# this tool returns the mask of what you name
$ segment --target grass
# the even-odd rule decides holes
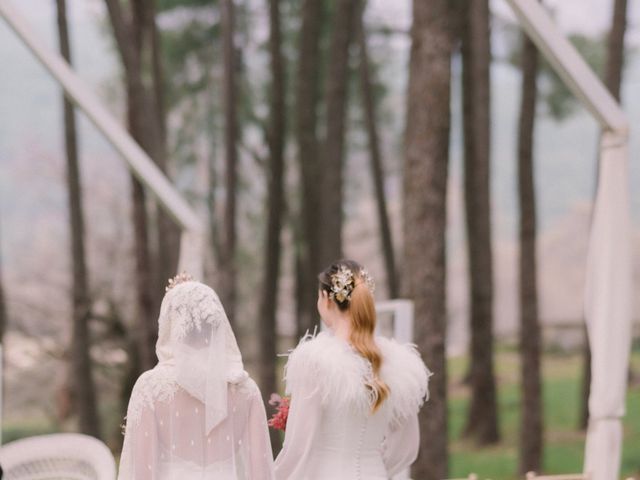
[[[480,448],[461,436],[469,401],[469,391],[462,384],[467,362],[464,358],[452,359],[449,366],[450,380],[449,426],[450,430],[450,477],[462,477],[473,471],[481,477],[496,480],[516,478],[518,454],[518,438],[520,398],[519,385],[519,356],[513,351],[501,349],[496,356],[496,365],[498,385],[501,443],[487,448]],[[545,443],[543,469],[545,473],[557,474],[578,472],[582,470],[585,434],[577,429],[580,408],[581,368],[582,358],[577,354],[556,353],[546,353],[543,362],[543,386],[545,429]],[[627,414],[624,422],[625,434],[621,476],[626,477],[640,474],[640,384],[630,386],[627,398]],[[633,353],[632,365],[636,373],[640,368],[640,349]]]
[[[26,421],[13,422],[10,420],[3,425],[2,434],[2,443],[4,444],[16,440],[32,436],[52,433],[56,433],[58,431],[53,424],[46,419],[42,418],[42,419]]]

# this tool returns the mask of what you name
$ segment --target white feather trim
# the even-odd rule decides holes
[[[394,340],[377,336],[376,341],[381,351],[383,358],[380,375],[391,391],[389,399],[392,410],[392,415],[395,422],[399,422],[417,413],[429,396],[428,387],[429,378],[432,374],[422,360],[415,346],[411,344],[401,344]]]
[[[321,332],[315,336],[307,335],[302,339],[297,347],[291,352],[285,369],[286,391],[288,395],[298,392],[312,393],[316,391],[320,394],[323,404],[331,403],[332,408],[355,408],[359,411],[369,409],[372,401],[372,393],[365,386],[366,379],[372,377],[371,368],[368,362],[362,357],[356,354],[347,343],[325,332]]]
[[[301,391],[310,393],[316,391],[320,394],[323,404],[331,404],[333,408],[354,408],[360,411],[369,411],[374,401],[374,394],[366,385],[370,383],[372,376],[371,364],[356,352],[350,345],[325,331],[315,336],[306,335],[291,353],[285,369],[286,391],[288,395]],[[398,421],[418,412],[428,394],[428,379],[430,373],[422,361],[415,347],[411,345],[400,345],[396,341],[377,336],[376,341],[383,356],[380,376],[390,389],[390,395],[384,406],[391,409],[393,419]]]

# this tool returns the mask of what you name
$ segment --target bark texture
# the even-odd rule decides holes
[[[454,39],[455,11],[449,0],[436,0],[429,2],[414,0],[410,58],[404,168],[403,228],[404,232],[404,294],[415,302],[415,340],[428,366],[436,373],[430,381],[430,400],[420,413],[420,432],[422,440],[419,455],[413,470],[413,477],[428,480],[447,478],[448,463],[447,404],[447,373],[445,353],[446,328],[445,251],[446,207],[450,125],[451,61]]]

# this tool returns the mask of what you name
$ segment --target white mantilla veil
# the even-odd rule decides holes
[[[245,371],[236,340],[220,300],[210,287],[182,276],[172,282],[162,301],[159,318],[159,333],[156,350],[159,361],[154,368],[142,374],[134,386],[128,406],[124,441],[118,480],[192,480],[208,478],[219,480],[273,480],[273,461],[264,406],[258,387]]]
[[[215,291],[202,283],[193,280],[178,284],[167,291],[162,302],[159,319],[159,333],[156,350],[160,366],[165,366],[174,370],[176,383],[205,405],[206,430],[207,434],[227,416],[227,383],[237,383],[247,378],[238,345],[223,307]]]

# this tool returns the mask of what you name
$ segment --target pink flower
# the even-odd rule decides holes
[[[274,392],[270,397],[269,404],[276,407],[276,411],[273,415],[268,421],[268,425],[273,428],[277,430],[285,431],[289,411],[290,397],[282,397]]]

